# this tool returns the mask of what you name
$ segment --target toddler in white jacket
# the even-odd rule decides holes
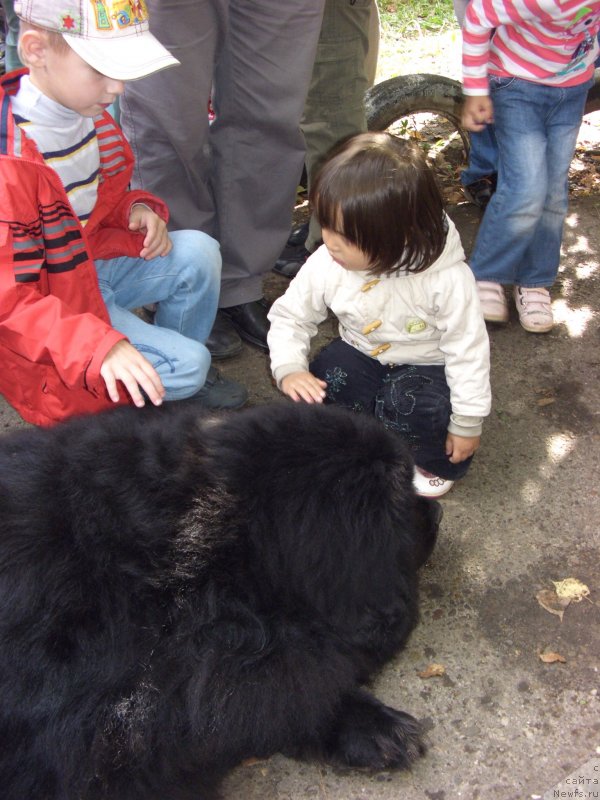
[[[310,200],[323,232],[323,245],[309,258],[283,296],[270,309],[269,348],[273,375],[281,391],[295,401],[335,403],[359,412],[372,414],[407,440],[416,462],[415,485],[419,493],[433,498],[446,493],[467,470],[480,441],[483,419],[490,412],[489,341],[481,312],[475,280],[467,264],[456,228],[443,211],[443,201],[433,174],[418,146],[387,133],[369,133],[353,136],[332,152],[314,182]],[[330,310],[338,317],[340,338],[327,345],[309,365],[310,341]]]

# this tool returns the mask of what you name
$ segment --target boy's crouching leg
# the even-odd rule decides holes
[[[247,390],[240,383],[224,377],[210,364],[210,354],[204,344],[211,330],[215,318],[220,290],[221,260],[219,245],[211,236],[196,230],[181,230],[170,234],[173,247],[168,255],[161,258],[166,291],[163,299],[158,300],[154,324],[168,339],[172,333],[177,336],[175,347],[171,346],[156,363],[148,352],[144,354],[153,362],[160,375],[166,390],[165,400],[185,400],[210,409],[235,409],[244,405],[248,398]]]
[[[221,268],[221,256],[218,242],[207,234],[194,230],[183,230],[170,233],[172,248],[168,255],[160,258],[164,276],[164,292],[158,302],[155,323],[161,327],[168,328],[198,342],[204,343],[208,337],[216,314],[220,290]]]

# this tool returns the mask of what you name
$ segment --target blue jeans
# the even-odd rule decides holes
[[[489,83],[494,109],[495,131],[498,148],[498,185],[483,217],[470,261],[476,279],[531,288],[552,286],[558,272],[563,226],[568,204],[568,171],[574,152],[590,82],[567,88],[548,86],[516,78],[492,78]]]
[[[469,163],[467,168],[461,172],[460,180],[463,186],[467,186],[485,177],[495,174],[497,170],[498,153],[494,125],[488,125],[481,132],[470,132],[470,142]]]
[[[472,457],[456,465],[450,462],[445,452],[445,447],[451,410],[450,395],[443,365],[384,365],[337,338],[322,350],[310,364],[310,372],[327,382],[327,402],[351,409],[356,412],[370,414],[381,421],[387,428],[396,432],[406,441],[418,466],[448,480],[455,480],[467,473]]]
[[[163,382],[166,400],[177,400],[192,396],[203,387],[210,364],[210,355],[204,344],[213,325],[219,297],[221,260],[218,243],[206,234],[192,230],[171,232],[172,250],[168,255],[147,261],[139,258],[121,257],[95,262],[101,292],[107,307],[113,327],[127,336],[129,340],[153,365]],[[158,303],[154,324],[145,322],[131,310],[153,303]]]

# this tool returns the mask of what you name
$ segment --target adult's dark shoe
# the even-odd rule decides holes
[[[215,367],[210,366],[205,383],[201,390],[191,397],[183,401],[188,404],[193,403],[205,408],[213,410],[233,410],[241,408],[248,401],[248,392],[242,384],[224,377]]]
[[[294,248],[286,247],[279,258],[275,263],[273,270],[275,273],[289,279],[295,278],[300,269],[311,254],[304,246]]]
[[[296,247],[305,245],[309,231],[309,223],[306,222],[301,224],[294,226],[287,241],[287,246]]]
[[[268,350],[267,335],[269,328],[269,322],[267,318],[268,305],[265,299],[261,299],[221,309],[221,313],[228,318],[241,338],[262,349]]]
[[[213,360],[222,360],[233,357],[241,352],[243,346],[240,336],[233,325],[230,319],[223,315],[222,311],[218,311],[210,334],[205,344],[211,355]]]
[[[496,189],[497,181],[497,176],[494,174],[482,178],[469,184],[463,186],[463,192],[468,201],[477,206],[484,212],[490,200]]]

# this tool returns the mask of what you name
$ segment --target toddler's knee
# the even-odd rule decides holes
[[[521,215],[534,217],[541,214],[548,191],[548,183],[541,174],[527,171],[522,173],[518,186],[505,185],[498,188],[497,192],[510,209]]]

